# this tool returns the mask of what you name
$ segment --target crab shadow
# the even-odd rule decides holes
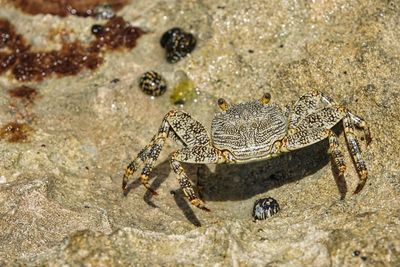
[[[215,170],[211,171],[207,165],[195,164],[183,164],[183,168],[192,181],[200,196],[205,201],[236,201],[248,199],[258,194],[266,193],[270,190],[302,179],[307,176],[315,173],[328,164],[330,164],[330,157],[328,151],[328,139],[317,143],[299,150],[283,154],[278,157],[259,161],[241,164],[226,164],[216,165]],[[170,192],[177,205],[182,211],[185,217],[195,226],[201,226],[200,222],[193,211],[194,208],[187,201],[181,189],[175,189]],[[156,191],[166,179],[170,171],[169,158],[153,168],[152,177],[151,188]],[[343,176],[339,176],[333,164],[331,164],[333,174],[337,187],[342,199],[344,199],[347,192],[347,185]],[[153,201],[153,195],[148,190],[143,197],[144,201],[150,206],[156,208],[157,206]],[[129,186],[131,190],[141,185],[137,179]]]
[[[295,182],[315,173],[330,163],[332,172],[341,200],[345,198],[348,190],[346,182],[343,175],[340,175],[328,151],[329,147],[329,143],[327,139],[324,140],[298,150],[283,154],[274,158],[242,164],[224,165],[216,165],[215,171],[211,172],[207,166],[203,165],[198,166],[197,173],[197,183],[199,186],[201,195],[205,201],[235,201],[248,199],[260,194],[267,192],[272,189],[280,187],[286,184]],[[339,136],[343,133],[343,128],[338,125],[331,129]],[[347,146],[343,142],[341,147],[343,153],[347,153]]]
[[[199,186],[203,199],[207,201],[235,201],[248,199],[271,190],[282,186],[286,184],[295,182],[315,173],[327,165],[331,164],[333,175],[342,200],[344,199],[347,192],[347,185],[343,176],[339,176],[334,164],[330,163],[331,160],[328,151],[328,141],[326,140],[300,150],[287,153],[271,159],[236,165],[217,165],[213,173],[210,169],[203,165],[198,167],[198,173],[197,177]]]
[[[201,225],[200,221],[196,216],[190,204],[189,204],[184,196],[182,189],[178,188],[170,191],[171,195],[173,196],[174,200],[177,205],[182,211],[187,220],[191,222],[194,225],[200,227]],[[152,177],[154,177],[151,182],[150,188],[156,191],[167,178],[170,171],[169,157],[168,159],[159,164],[153,169],[152,173]],[[157,197],[152,194],[148,189],[143,196],[143,200],[152,208],[160,208],[152,200]],[[142,186],[138,178],[128,185],[128,191],[125,196],[130,192],[140,186]],[[192,166],[192,168],[187,168],[189,169],[188,174],[191,175],[190,170],[197,170],[195,166]]]

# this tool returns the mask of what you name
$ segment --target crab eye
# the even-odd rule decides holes
[[[261,103],[264,104],[268,104],[270,102],[271,98],[271,94],[269,93],[264,93],[264,94],[260,100]]]
[[[221,98],[219,98],[218,101],[218,105],[219,107],[222,111],[226,111],[229,107],[229,105],[225,99]]]

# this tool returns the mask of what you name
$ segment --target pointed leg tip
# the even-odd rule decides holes
[[[207,212],[211,212],[212,211],[208,208],[204,206],[199,208]]]
[[[129,187],[127,181],[124,179],[122,183],[122,188],[124,197],[125,196],[127,196],[129,191]]]
[[[353,195],[355,195],[359,193],[363,188],[365,184],[365,182],[361,183],[359,183],[356,188],[354,192],[353,191]]]
[[[356,189],[353,193],[353,195],[357,195],[360,191],[361,190]]]
[[[369,145],[371,144],[372,140],[372,138],[371,137],[367,137],[366,140],[366,144]]]
[[[129,189],[126,185],[123,189],[123,195],[126,197],[127,196],[129,192]]]
[[[362,189],[357,188],[356,189],[353,193],[353,195],[357,195],[361,190]]]
[[[147,190],[154,196],[157,196],[158,194],[156,191],[148,187],[147,186]]]
[[[211,212],[212,211],[203,204],[202,205],[196,206],[198,208],[202,210],[207,212]]]
[[[190,201],[192,205],[193,205],[202,210],[209,212],[211,212],[211,210],[205,206],[204,202],[202,200],[195,198],[197,199],[194,199]]]

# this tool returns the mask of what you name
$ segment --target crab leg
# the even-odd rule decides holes
[[[343,120],[344,131],[349,150],[355,164],[355,166],[359,176],[359,182],[353,194],[356,194],[360,192],[364,186],[368,177],[368,173],[367,168],[365,162],[362,158],[360,149],[356,136],[354,132],[354,127],[351,119],[351,115],[347,115]]]
[[[321,92],[317,91],[313,91],[302,96],[299,99],[295,104],[291,111],[289,118],[289,129],[293,128],[297,128],[298,126],[302,124],[302,120],[312,114],[324,108],[328,107],[337,106],[337,105],[330,97],[324,96]]]
[[[338,171],[340,176],[343,175],[346,169],[346,165],[344,159],[343,153],[341,151],[339,147],[339,143],[337,135],[331,130],[328,130],[329,146],[330,153],[333,161]]]
[[[126,167],[123,178],[122,188],[125,189],[126,186],[128,181],[128,177],[134,173],[142,164],[148,158],[148,154],[151,147],[153,146],[156,136],[154,136],[149,144],[144,147],[137,155],[135,159]]]
[[[205,205],[202,200],[199,199],[195,192],[189,179],[180,163],[180,162],[193,163],[200,163],[204,164],[211,163],[222,163],[226,161],[221,151],[213,147],[209,146],[195,146],[193,147],[187,147],[179,150],[173,153],[170,161],[171,167],[177,176],[180,185],[185,195],[189,200],[191,204],[203,210],[210,211]]]
[[[139,178],[141,183],[154,195],[158,194],[154,191],[154,190],[150,188],[149,182],[149,176],[154,166],[156,161],[158,158],[164,144],[166,140],[166,136],[162,135],[155,139],[154,144],[150,150],[144,166],[142,170],[141,174]]]
[[[318,91],[314,91],[301,96],[300,98],[294,105],[291,111],[289,122],[289,128],[295,128],[302,124],[302,120],[307,117],[311,114],[319,111],[324,108],[330,108],[341,107],[342,110],[339,113],[341,114],[340,119],[344,117],[348,113],[352,122],[355,126],[363,130],[367,144],[371,143],[371,134],[368,126],[366,122],[360,117],[346,110],[329,97],[325,95]]]
[[[363,130],[367,144],[371,142],[371,136],[369,128],[366,122],[358,116],[353,114],[342,106],[335,103],[330,97],[326,96],[319,92],[312,92],[301,97],[296,103],[289,116],[289,129],[287,139],[287,150],[293,150],[314,143],[327,137],[329,137],[330,148],[333,159],[340,173],[343,173],[345,167],[342,154],[339,154],[337,138],[334,134],[328,133],[327,135],[318,132],[318,129],[330,129],[339,121],[343,119],[344,131],[349,150],[354,162],[360,180],[353,194],[355,194],[361,191],[365,184],[368,176],[366,165],[362,158],[360,148],[354,130],[354,125]],[[281,149],[285,149],[284,145]]]
[[[149,175],[153,168],[156,160],[158,158],[169,132],[169,123],[164,119],[157,134],[153,138],[149,144],[137,155],[136,159],[131,162],[127,167],[124,174],[123,178],[122,187],[126,195],[128,189],[127,185],[129,176],[131,176],[140,166],[142,161],[145,163],[140,178],[141,183],[150,191],[154,194],[156,193],[150,187],[148,182],[149,178]]]
[[[286,139],[283,143],[281,150],[286,150],[286,149],[290,151],[302,148],[303,147],[308,144],[311,144],[317,142],[326,138],[328,138],[331,157],[340,175],[342,175],[346,169],[346,165],[345,163],[343,154],[340,149],[338,139],[336,135],[332,130],[328,129],[307,129],[291,134],[289,134]]]
[[[353,124],[358,128],[362,129],[364,131],[364,135],[367,145],[372,141],[371,134],[367,123],[360,117],[350,112],[348,112],[349,115]]]
[[[126,167],[123,178],[122,187],[124,190],[126,186],[127,185],[129,176],[133,174],[141,165],[146,159],[147,157],[148,150],[148,146],[147,146],[139,152],[134,160]]]
[[[140,166],[143,161],[145,163],[139,178],[141,182],[148,190],[154,194],[156,194],[156,192],[150,188],[148,180],[149,180],[149,176],[159,156],[167,137],[171,138],[179,144],[185,146],[201,146],[210,144],[210,139],[206,130],[199,122],[195,120],[188,114],[182,111],[172,110],[165,115],[158,132],[152,139],[150,142],[137,156],[127,167],[123,177],[122,186],[125,196],[129,190],[128,185],[128,179]]]
[[[160,134],[156,134],[151,140],[150,143],[143,148],[137,155],[135,159],[129,164],[125,170],[125,172],[123,178],[122,188],[125,190],[127,185],[129,176],[130,176],[137,171],[140,166],[148,159],[151,154],[150,152],[153,151],[152,153],[154,156],[154,150],[158,148],[153,148],[156,144],[156,143],[161,143],[156,141],[159,135]],[[165,131],[168,132],[168,137],[169,137],[179,144],[183,146],[186,146],[173,131]],[[146,179],[144,176],[142,179]],[[160,144],[156,145],[159,147]],[[154,159],[153,162],[155,161]]]

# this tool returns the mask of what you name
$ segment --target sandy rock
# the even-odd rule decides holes
[[[400,51],[399,38],[400,6],[394,1],[260,1],[191,1],[177,0],[153,2],[142,0],[131,4],[118,11],[118,15],[149,32],[139,39],[137,48],[104,54],[104,65],[95,71],[59,79],[54,77],[33,85],[38,89],[38,97],[30,110],[35,116],[31,125],[35,131],[26,143],[13,143],[0,139],[0,265],[101,266],[155,265],[238,266],[400,266],[400,170],[398,155],[400,149],[399,126]],[[147,70],[159,71],[171,84],[176,71],[184,71],[200,91],[196,100],[182,106],[209,129],[219,96],[236,103],[260,97],[268,90],[273,101],[283,106],[312,90],[320,90],[365,119],[370,124],[373,140],[368,148],[357,131],[365,161],[369,170],[369,179],[364,189],[358,195],[353,195],[358,179],[339,124],[336,128],[347,165],[347,171],[343,179],[334,179],[328,152],[328,143],[323,141],[299,151],[266,161],[237,166],[219,165],[183,165],[192,182],[200,185],[202,195],[212,212],[208,213],[189,206],[167,161],[170,153],[179,147],[172,141],[166,143],[151,177],[151,185],[159,194],[153,197],[136,181],[127,197],[122,195],[121,180],[124,169],[157,131],[164,115],[175,106],[170,103],[169,92],[155,100],[140,92],[137,79]],[[0,16],[9,19],[24,36],[37,46],[56,47],[58,38],[49,38],[50,28],[67,28],[71,39],[90,41],[90,27],[97,22],[94,18],[60,17],[45,15],[29,16],[1,0]],[[168,64],[158,40],[167,29],[178,26],[198,37],[197,46],[193,53],[175,64]],[[265,221],[252,222],[251,215],[254,200],[270,196],[279,202],[282,211]],[[0,120],[2,124],[15,120],[15,114],[10,110],[7,89],[21,84],[2,74],[0,81]]]

